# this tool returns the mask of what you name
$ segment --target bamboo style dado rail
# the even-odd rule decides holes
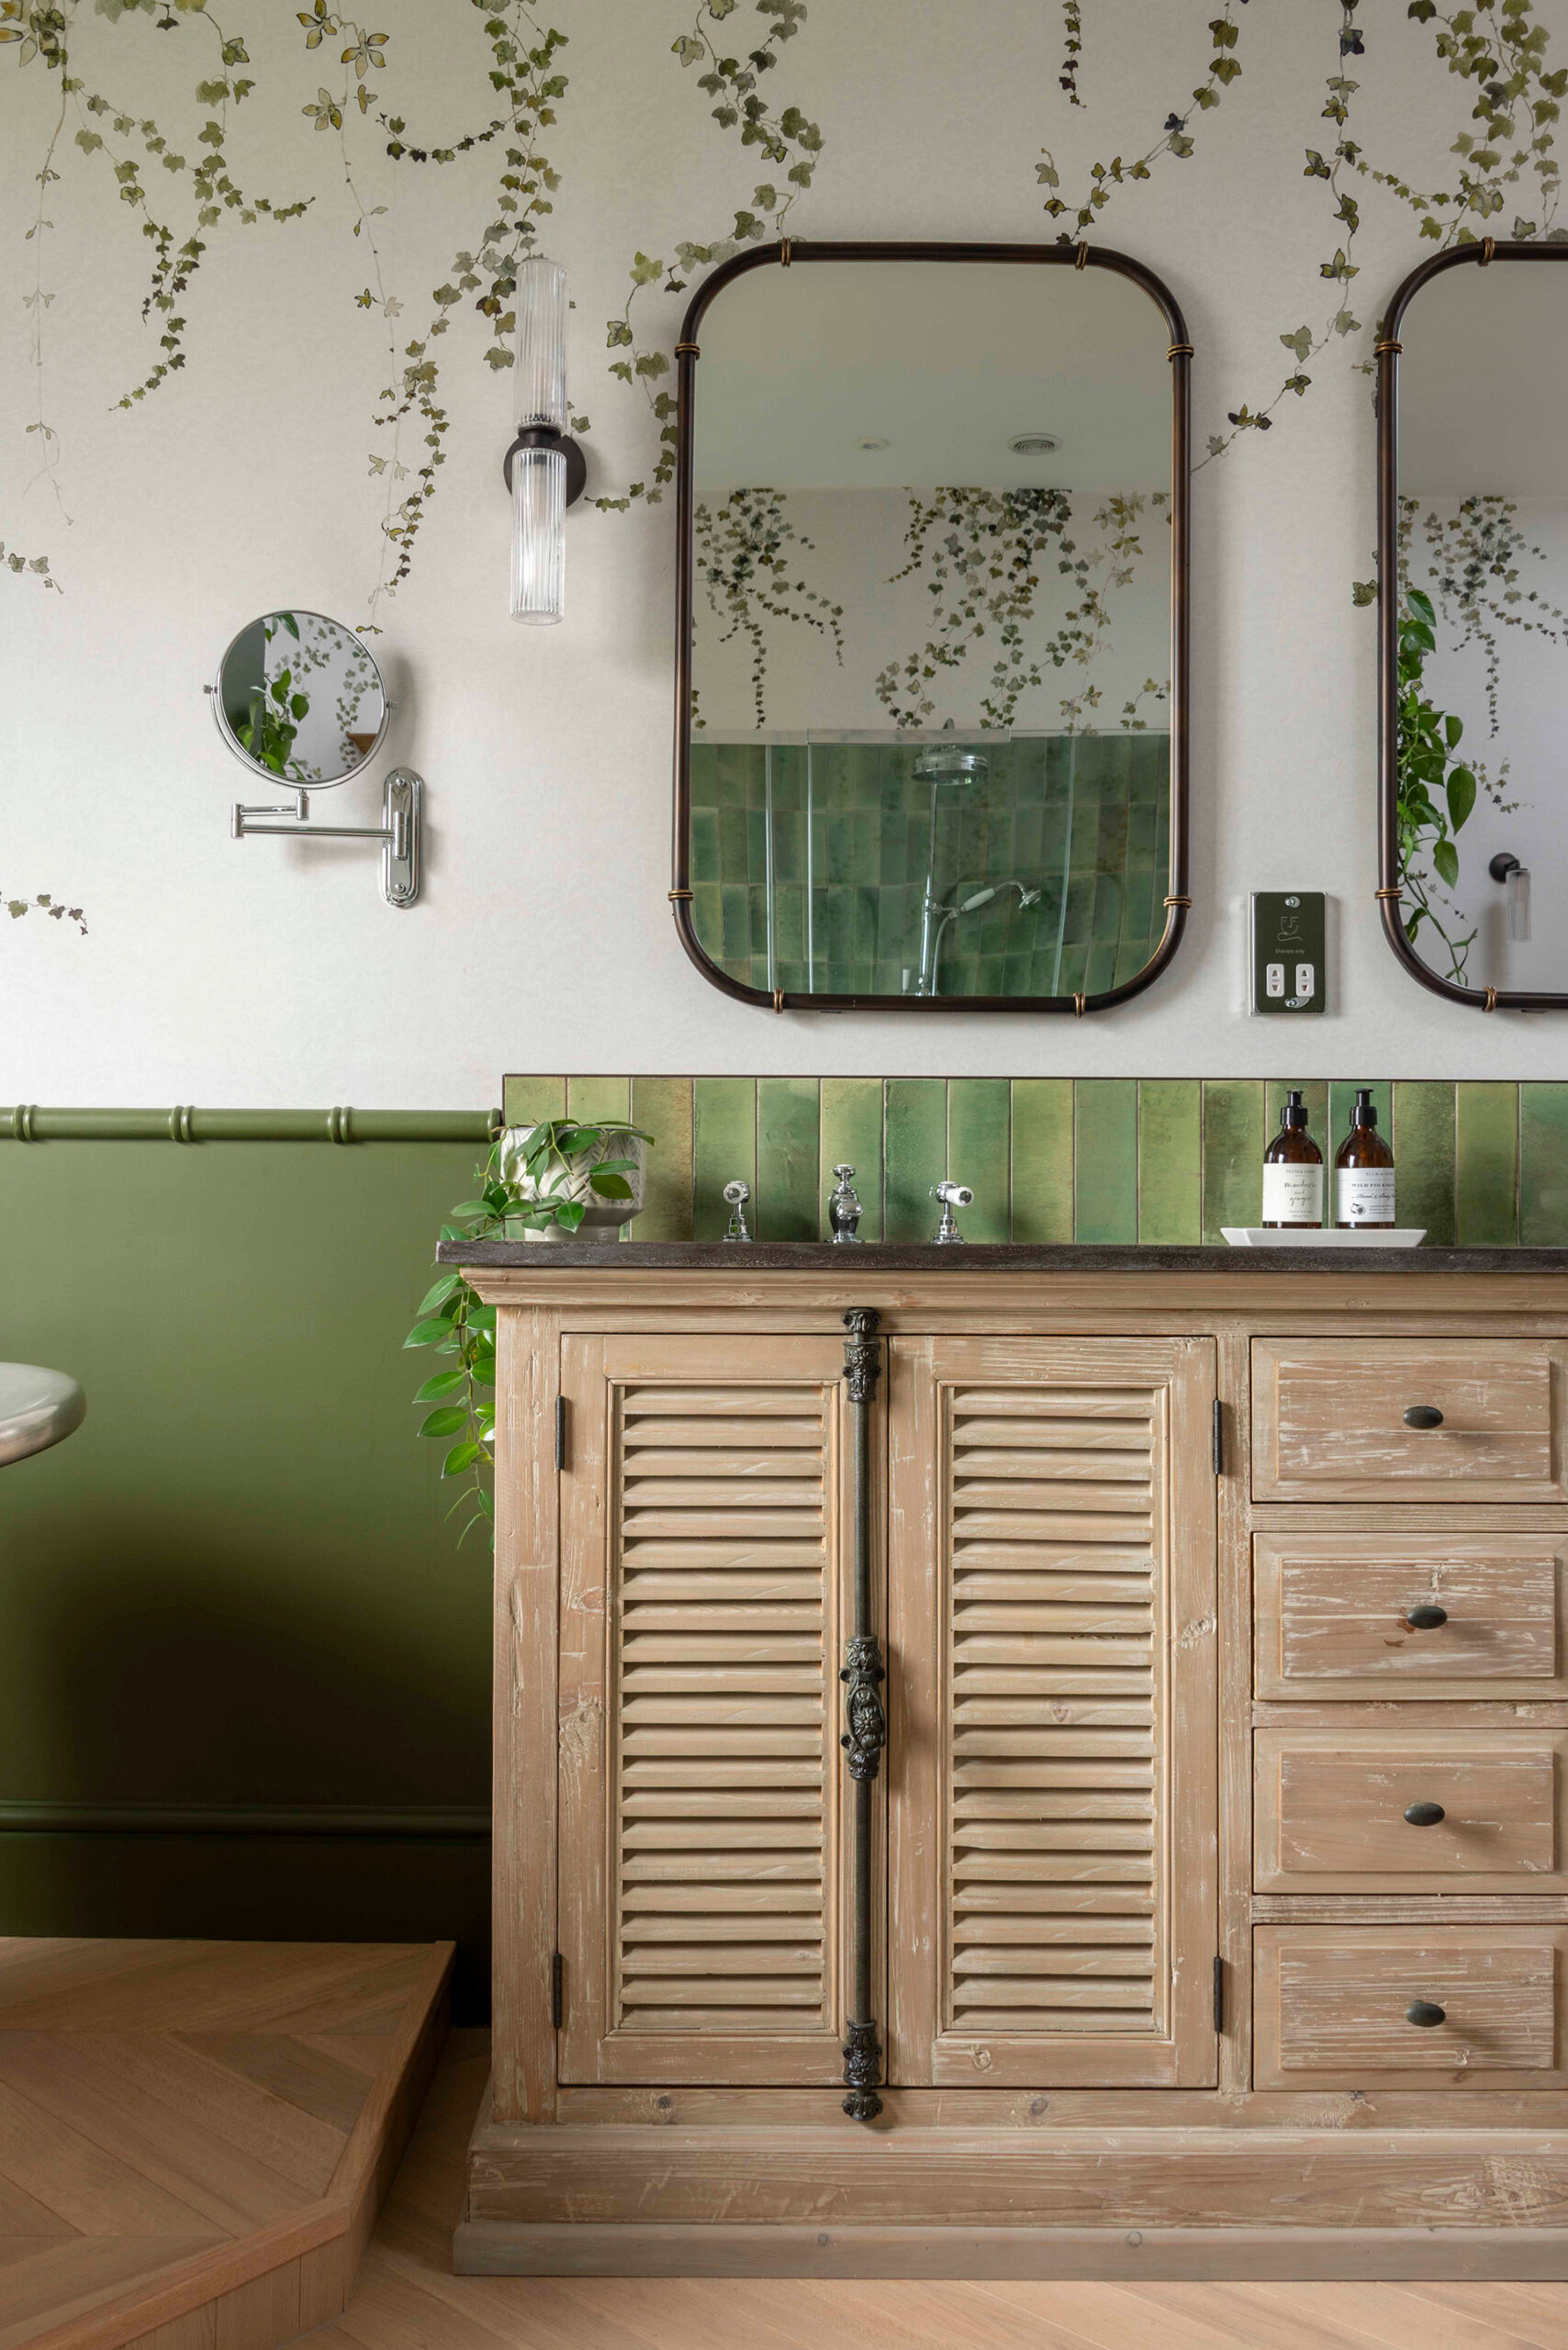
[[[500,1120],[500,1111],[372,1111],[349,1108],[271,1110],[205,1108],[178,1104],[168,1109],[58,1108],[27,1104],[0,1109],[0,1139],[20,1142],[172,1140],[178,1143],[319,1141],[342,1145],[390,1142],[487,1142]]]

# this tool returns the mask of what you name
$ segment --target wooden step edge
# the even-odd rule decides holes
[[[448,2028],[448,1986],[455,1957],[454,1942],[433,1942],[324,2196],[282,2219],[165,2269],[88,2312],[27,2337],[17,2350],[124,2350],[163,2327],[288,2266],[314,2259],[309,2273],[300,2267],[298,2320],[271,2338],[276,2343],[332,2319],[345,2307],[386,2196],[421,2108]],[[258,2335],[244,2349],[264,2350]]]

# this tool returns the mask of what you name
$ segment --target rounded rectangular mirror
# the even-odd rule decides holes
[[[942,1008],[1086,1012],[1121,1002],[1150,983],[1175,952],[1186,908],[1187,387],[1192,347],[1171,296],[1136,262],[1085,247],[810,244],[796,241],[747,252],[714,273],[691,303],[679,345],[678,716],[673,908],[688,953],[729,994],[774,1008]]]
[[[1559,776],[1559,712],[1568,697],[1568,453],[1558,402],[1568,367],[1568,270],[1539,265],[1568,261],[1568,245],[1483,241],[1436,256],[1408,276],[1393,299],[1379,343],[1380,895],[1387,935],[1410,973],[1433,991],[1484,1010],[1568,1007],[1568,928],[1556,915],[1568,895],[1568,795]]]

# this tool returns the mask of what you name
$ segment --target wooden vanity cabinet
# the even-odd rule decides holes
[[[467,2270],[910,2274],[1568,2274],[1567,1897],[1564,1405],[1568,1276],[1428,1264],[1366,1273],[1215,1262],[1099,1270],[1094,1251],[745,1250],[622,1246],[620,1249],[491,1248],[470,1276],[498,1309],[494,2080],[473,2142],[457,2266]]]

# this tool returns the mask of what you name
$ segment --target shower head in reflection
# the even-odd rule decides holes
[[[984,779],[989,774],[990,762],[985,755],[975,751],[935,746],[921,753],[915,760],[913,770],[913,778],[922,782],[966,784]]]
[[[956,920],[988,904],[1008,890],[1016,891],[1019,911],[1035,906],[1041,899],[1041,890],[1014,876],[974,888],[962,884],[951,902],[940,903],[928,895],[923,911],[922,956],[914,993],[935,997],[939,991],[939,968],[942,947],[949,928]]]

